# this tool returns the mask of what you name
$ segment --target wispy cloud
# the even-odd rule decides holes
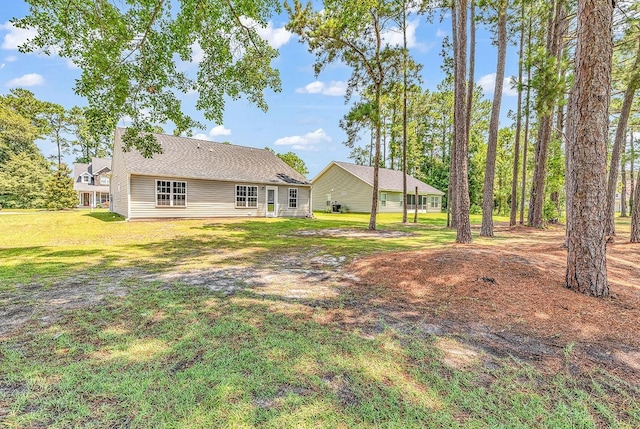
[[[207,134],[201,133],[194,134],[193,138],[203,140],[212,140],[212,138],[219,136],[224,136],[231,135],[232,131],[226,128],[223,125],[219,125],[212,128]]]
[[[442,29],[438,28],[436,32],[436,37],[441,38],[442,38],[448,35],[449,33]]]
[[[320,81],[315,81],[308,84],[301,88],[296,88],[296,93],[320,94],[330,96],[344,96],[346,92],[347,88],[347,83],[343,81],[332,81],[327,83]]]
[[[274,142],[274,146],[290,146],[296,150],[315,151],[319,150],[318,146],[324,143],[328,143],[332,141],[331,137],[321,128],[303,135],[289,136],[278,139]]]
[[[416,31],[420,23],[419,19],[407,22],[407,47],[410,49],[416,49],[422,52],[426,52],[435,46],[435,42],[427,43],[418,42],[416,35]],[[403,46],[403,36],[402,29],[398,27],[393,27],[383,32],[382,36],[385,43],[391,46]]]
[[[242,23],[247,26],[252,28],[275,49],[277,49],[289,42],[293,34],[283,27],[274,27],[273,23],[270,20],[265,27],[258,22],[250,18],[244,16],[240,18]]]
[[[44,84],[44,78],[40,74],[34,73],[29,73],[31,74],[26,74],[22,76],[11,80],[6,83],[6,87],[24,87],[39,86]]]
[[[23,29],[15,27],[11,22],[6,22],[0,25],[0,30],[7,31],[3,38],[0,48],[10,50],[17,50],[18,47],[37,36],[38,32],[36,29]]]
[[[13,62],[17,61],[17,57],[14,55],[10,55],[6,57],[5,56],[4,61],[9,62]]]
[[[231,129],[226,129],[223,125],[219,125],[217,126],[212,128],[209,132],[209,136],[212,137],[226,135],[231,135]]]
[[[496,73],[492,73],[483,76],[478,79],[477,84],[481,86],[484,94],[493,95],[495,89],[496,77]],[[511,81],[512,82],[511,78],[505,78],[503,86],[503,96],[517,96],[517,89],[512,87]]]

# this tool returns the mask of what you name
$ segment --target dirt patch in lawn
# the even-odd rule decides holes
[[[370,230],[341,228],[336,228],[334,229],[300,230],[293,234],[282,236],[308,236],[325,237],[348,238],[392,238],[405,237],[414,235],[413,233],[409,232],[393,230]]]
[[[402,252],[365,257],[353,262],[347,271],[360,278],[352,292],[360,301],[357,307],[372,309],[385,314],[386,322],[403,329],[417,329],[437,335],[456,335],[463,341],[498,356],[515,356],[551,370],[567,365],[575,370],[587,370],[595,366],[602,366],[640,384],[640,253],[637,245],[620,242],[608,244],[608,275],[612,296],[605,299],[591,298],[564,288],[566,249],[562,248],[563,230],[544,231],[537,234],[530,228],[502,228],[500,235],[511,234],[514,240],[508,244],[484,245],[453,245],[433,250]]]

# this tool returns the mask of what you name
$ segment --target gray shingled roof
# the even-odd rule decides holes
[[[384,191],[403,192],[403,175],[401,171],[383,168],[379,168],[379,189]],[[343,168],[355,176],[372,186],[373,182],[374,168],[369,166],[363,166],[342,162],[334,161],[335,164]],[[443,192],[407,174],[407,191],[412,194],[417,186],[420,193],[434,195],[445,195]]]
[[[199,179],[248,182],[270,184],[286,184],[309,185],[309,181],[274,154],[267,150],[162,134],[153,134],[163,149],[163,154],[156,154],[151,158],[144,158],[136,149],[123,153],[125,167],[128,173],[134,174]],[[115,139],[120,142],[125,130],[121,128],[116,128]]]
[[[93,157],[91,163],[73,163],[74,189],[78,191],[84,191],[109,192],[109,185],[96,185],[94,182],[93,175],[105,168],[111,169],[111,158],[101,158]],[[85,183],[80,180],[80,176],[84,173],[87,173],[91,176],[90,183]]]

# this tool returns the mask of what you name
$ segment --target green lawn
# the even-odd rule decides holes
[[[232,221],[201,220],[125,223],[108,213],[75,211],[58,213],[36,212],[0,216],[0,303],[5,306],[15,294],[50,289],[82,273],[88,281],[108,275],[112,270],[132,268],[136,274],[125,280],[125,296],[108,296],[99,305],[66,311],[51,325],[35,320],[0,339],[0,422],[2,427],[282,427],[386,427],[543,428],[640,427],[640,411],[638,389],[600,370],[576,379],[568,370],[546,375],[513,358],[491,359],[491,366],[481,359],[457,370],[445,362],[441,341],[458,342],[455,338],[438,338],[417,328],[399,331],[383,324],[370,331],[361,324],[346,325],[332,322],[327,316],[332,310],[349,310],[349,294],[339,289],[333,299],[299,300],[264,294],[252,286],[228,295],[181,282],[143,281],[139,273],[191,272],[208,268],[238,267],[253,268],[271,265],[276,257],[311,254],[353,257],[370,253],[442,246],[455,240],[454,232],[444,229],[444,215],[423,215],[418,226],[403,226],[399,216],[380,215],[380,229],[407,231],[414,235],[395,238],[345,238],[299,235],[299,231],[342,228],[366,229],[369,216],[317,214],[317,219],[236,220]]]

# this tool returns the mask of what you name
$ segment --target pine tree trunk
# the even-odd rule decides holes
[[[627,126],[635,94],[636,88],[640,79],[640,45],[639,43],[632,74],[625,92],[622,106],[616,130],[614,144],[611,154],[611,161],[607,185],[607,210],[608,214],[605,223],[605,231],[608,236],[615,236],[615,224],[614,220],[615,212],[615,196],[618,180],[618,171],[622,149],[626,135]]]
[[[629,196],[630,194],[629,203],[629,212],[631,213],[633,209],[634,204],[635,192],[635,181],[634,170],[635,156],[634,135],[632,130],[629,143],[630,147],[630,185]]]
[[[457,225],[456,212],[456,182],[457,184],[455,159],[456,151],[456,132],[455,121],[451,130],[452,138],[450,145],[449,173],[447,204],[447,225],[449,228],[456,229]],[[456,66],[456,52],[458,40],[457,37],[457,15],[455,2],[451,2],[451,9],[452,35],[452,42],[454,53],[453,57],[454,67],[454,78],[455,80]],[[455,109],[454,111],[454,122],[455,120]]]
[[[556,102],[547,91],[539,92],[538,97],[539,126],[536,150],[536,161],[532,185],[528,218],[528,225],[539,228],[543,227],[543,212],[545,196],[545,182],[547,171],[548,149],[552,134],[553,120],[552,116]],[[548,58],[543,67],[559,66],[558,60],[562,50],[562,38],[567,27],[564,23],[566,12],[563,7],[563,0],[555,0],[554,5],[554,12],[547,29],[547,42],[546,47]],[[541,89],[547,86],[551,87],[556,83],[548,81],[542,84]],[[556,69],[555,78],[560,71]],[[545,76],[553,76],[546,72]]]
[[[471,120],[473,105],[473,100],[475,85],[475,60],[476,38],[475,11],[475,0],[470,0],[470,13],[469,52],[469,66],[467,82],[466,121],[466,136],[470,135]]]
[[[626,138],[623,143],[622,152],[621,162],[620,164],[622,185],[620,199],[621,212],[620,217],[627,217],[627,186],[626,163],[626,158],[625,154],[626,146]]]
[[[525,9],[524,2],[521,6],[520,39],[519,43],[518,82],[517,110],[516,119],[516,138],[514,148],[514,156],[512,182],[510,214],[510,225],[515,227],[518,207],[517,186],[518,188],[518,173],[520,152],[520,148],[522,121],[522,95],[523,73],[524,32],[524,13]]]
[[[640,243],[640,204],[636,204],[634,203],[631,210],[632,214],[631,222],[631,226],[630,243]],[[633,201],[638,201],[640,198],[640,186],[636,186],[634,190],[633,197]],[[638,177],[638,181],[640,181],[640,177]]]
[[[403,134],[402,157],[403,187],[402,203],[403,209],[403,223],[407,223],[407,83],[408,85],[407,78],[407,40],[406,33],[407,29],[406,22],[406,10],[403,10],[403,90]],[[417,206],[417,199],[416,201],[416,208]]]
[[[568,224],[566,287],[593,296],[604,297],[609,295],[606,265],[606,239],[604,227],[606,192],[606,173],[608,126],[608,113],[610,97],[613,42],[612,24],[613,18],[613,8],[610,0],[578,0],[577,44],[575,58],[575,82],[569,106],[570,128],[568,132],[570,159],[569,172],[575,192],[571,201],[571,220]]]
[[[374,172],[372,196],[372,204],[369,224],[368,227],[369,230],[376,230],[376,223],[379,188],[379,175],[380,155],[381,137],[380,112],[380,90],[379,86],[375,86],[375,98],[376,114],[378,115],[376,118],[375,129],[376,139],[374,155]]]
[[[507,14],[508,0],[501,0],[498,5],[498,57],[494,92],[488,140],[485,173],[483,198],[482,221],[480,236],[493,237],[493,219],[492,219],[494,200],[493,195],[495,175],[499,121],[504,80],[506,57],[507,33],[506,22],[507,24]]]
[[[467,122],[466,117],[466,63],[467,27],[467,0],[458,0],[455,5],[457,18],[456,23],[456,34],[457,42],[454,47],[455,65],[454,116],[455,140],[455,171],[456,181],[455,185],[456,209],[454,215],[456,219],[456,243],[471,243],[471,233],[469,215],[470,206],[468,184],[468,135],[466,127]]]
[[[520,208],[519,224],[524,225],[525,202],[526,198],[527,165],[527,160],[529,141],[529,129],[531,105],[531,63],[528,61],[527,68],[527,83],[525,107],[525,120],[524,133],[523,150],[522,173]],[[529,17],[527,43],[527,55],[530,55],[531,51],[532,23],[531,17]]]

